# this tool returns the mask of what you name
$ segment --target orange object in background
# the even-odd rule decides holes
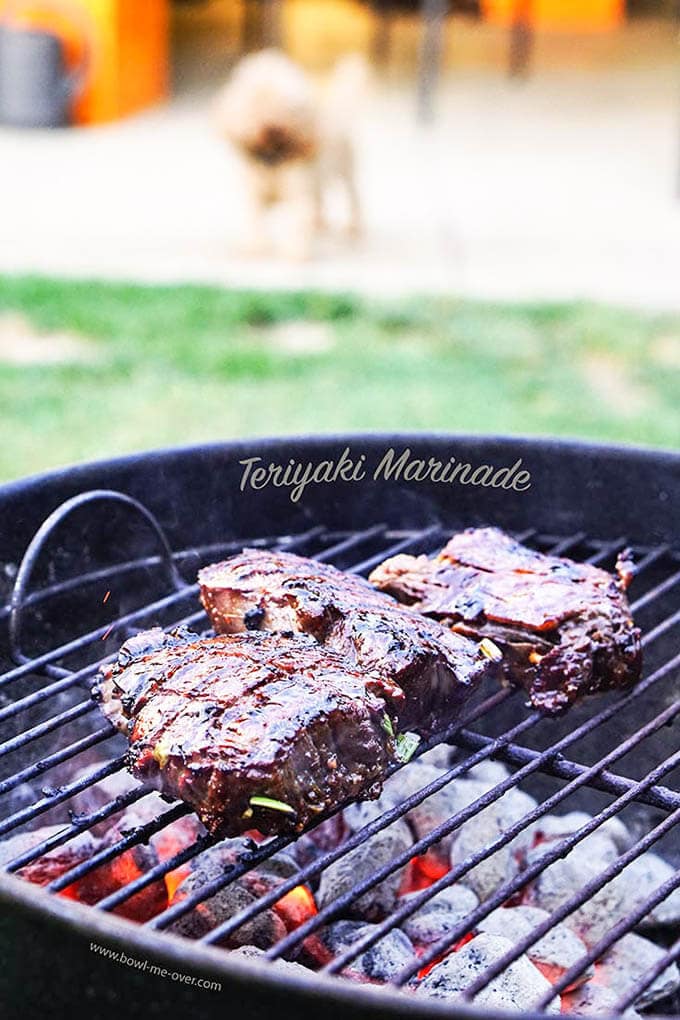
[[[625,0],[481,0],[482,13],[490,23],[509,25],[521,14],[529,24],[539,29],[586,32],[598,32],[610,30],[622,24],[625,18]]]
[[[70,71],[74,69],[83,61],[85,46],[84,16],[78,3],[71,3],[67,0],[0,0],[0,24],[5,24],[10,28],[52,32],[62,40],[66,61]]]
[[[62,40],[67,64],[70,71],[85,63],[84,84],[74,104],[73,121],[86,124],[113,120],[165,99],[168,93],[169,73],[169,0],[4,0],[0,0],[0,19],[17,28],[36,29],[53,33]]]
[[[75,119],[80,123],[94,123],[115,119],[160,101],[168,95],[169,71],[169,0],[78,0],[78,5],[88,17],[90,24],[90,64],[87,83],[75,107]]]

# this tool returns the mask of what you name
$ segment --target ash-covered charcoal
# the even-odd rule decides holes
[[[608,866],[619,856],[616,847],[608,835],[596,831],[577,845],[564,857],[552,863],[531,882],[527,885],[523,895],[525,905],[538,907],[551,913],[580,891],[584,884],[603,873]],[[626,911],[623,885],[612,880],[587,899],[584,904],[565,918],[565,924],[577,933],[589,948],[597,943]],[[543,857],[555,847],[557,840],[541,842],[526,853],[526,864],[530,865]]]
[[[611,990],[602,984],[590,981],[571,992],[562,995],[562,1005],[563,1011],[570,1015],[583,1016],[602,1016],[611,1017],[615,1015],[615,1008],[617,1001],[617,995]],[[640,1014],[631,1007],[619,1016],[624,1020],[639,1020]]]
[[[173,922],[168,930],[188,938],[199,939],[217,926],[254,903],[257,898],[236,882],[225,887],[207,901],[196,906],[192,911]],[[273,910],[267,908],[221,943],[231,949],[242,943],[252,943],[262,949],[269,949],[286,935],[287,931],[283,921]],[[170,903],[171,907],[204,884],[206,879],[193,872],[178,888]],[[213,873],[212,878],[218,877]]]
[[[345,821],[351,831],[356,831],[443,776],[447,770],[433,766],[418,759],[399,771],[386,782],[379,800],[350,806],[344,813]],[[484,794],[488,788],[486,784],[464,778],[457,778],[412,808],[403,816],[412,831],[415,840],[421,839],[438,826],[446,822]],[[460,830],[454,830],[430,848],[428,853],[448,868],[451,847]]]
[[[404,821],[399,820],[377,833],[326,868],[322,874],[317,895],[317,899],[320,909],[327,906],[412,845],[413,841],[410,829]],[[377,885],[373,887],[352,902],[344,912],[346,917],[369,921],[380,921],[394,908],[406,867],[401,867]]]
[[[296,962],[280,958],[273,961],[268,962],[268,966],[272,966],[287,973],[296,979],[300,978],[302,979],[313,980],[313,973],[305,966]],[[258,959],[262,957],[264,950],[253,945],[243,945],[231,951],[230,958],[236,957],[237,958],[242,957],[246,959]]]
[[[301,834],[291,847],[289,851],[294,857],[299,866],[302,867],[316,860],[325,853],[338,847],[345,839],[348,831],[343,812],[339,812],[323,822],[310,831]]]
[[[510,773],[506,765],[500,762],[487,759],[474,766],[465,774],[467,779],[476,781],[483,784],[489,789],[494,787],[505,781],[509,777]]]
[[[563,861],[558,861],[534,881],[527,892],[526,901],[552,910],[580,888],[585,871],[590,876],[601,872],[632,844],[632,836],[619,818],[611,818],[579,843]],[[586,934],[594,926],[588,937],[592,943],[603,933],[603,922],[607,930],[645,901],[674,873],[674,869],[655,853],[647,852],[634,860],[598,894],[566,922]],[[549,851],[556,841],[577,830],[590,820],[590,816],[582,812],[573,812],[564,816],[547,816],[538,823],[536,833],[537,845],[526,855],[529,864]],[[680,889],[675,892],[655,908],[639,925],[642,930],[680,923]]]
[[[61,891],[60,895],[91,905],[119,890],[142,874],[159,859],[148,847],[135,846],[116,856],[113,860],[104,862]],[[106,842],[84,831],[66,843],[51,850],[41,857],[19,869],[17,874],[31,883],[43,886],[59,878],[73,868],[88,861],[93,855],[107,846]],[[167,906],[167,896],[164,883],[155,883],[117,906],[114,911],[118,915],[140,922],[148,921]],[[20,856],[64,830],[64,825],[53,825],[17,835],[0,843],[0,866]]]
[[[628,686],[638,681],[641,669],[640,630],[634,626],[625,592],[632,575],[630,562],[623,554],[617,565],[617,577],[589,564],[543,554],[521,544],[497,528],[471,528],[454,535],[437,557],[398,555],[387,560],[374,570],[369,579],[377,588],[434,619],[447,622],[454,631],[490,644],[501,652],[505,680],[526,689],[535,707],[551,713],[562,711],[584,695]]]
[[[446,744],[438,744],[426,752],[422,753],[417,759],[419,763],[430,765],[442,770],[446,771],[450,768],[454,753],[452,748]]]
[[[555,840],[574,833],[592,820],[592,816],[582,811],[575,811],[562,815],[545,815],[537,822],[535,830],[537,843]],[[614,816],[601,824],[587,839],[594,840],[589,844],[592,848],[597,845],[597,841],[604,835],[612,843],[616,851],[623,853],[632,845],[633,839],[627,828],[619,818]],[[606,855],[611,857],[611,850],[607,848]]]
[[[228,884],[172,924],[170,930],[189,938],[199,938],[255,902],[258,898],[296,873],[299,867],[287,854],[278,854]],[[185,875],[171,894],[170,905],[178,903],[210,882],[220,877],[237,862],[246,849],[245,841],[235,839],[222,842],[204,852],[185,866]],[[264,910],[248,921],[220,944],[230,948],[249,945],[266,950],[286,935],[289,929],[286,920],[285,909],[277,904]]]
[[[90,881],[96,883],[100,871],[109,871],[124,885],[194,844],[206,831],[195,815],[189,815],[178,819],[154,834],[145,842],[132,847],[113,859],[107,866],[92,873]],[[153,821],[169,807],[158,794],[153,793],[129,806],[106,831],[102,838],[102,848],[111,847],[143,826]],[[117,907],[114,912],[139,920],[147,920],[167,907],[168,889],[174,887],[176,872],[171,872],[166,876],[151,884]]]
[[[72,816],[79,819],[84,819],[108,806],[117,799],[133,791],[142,789],[143,785],[125,770],[122,769],[87,787],[76,794],[70,799],[69,806]],[[123,811],[130,811],[134,808],[141,813],[148,809],[152,803],[155,807],[155,813],[151,818],[160,813],[163,804],[158,793],[152,791],[145,797],[124,809],[90,826],[89,831],[98,836],[102,836],[121,819]],[[82,780],[93,771],[90,765],[75,774],[73,781]]]
[[[363,672],[367,688],[385,700],[399,734],[412,731],[426,737],[455,721],[479,683],[498,672],[498,666],[486,657],[478,644],[417,613],[398,605],[393,599],[382,594],[360,577],[342,572],[331,565],[276,550],[246,549],[227,560],[199,571],[200,597],[216,633],[233,633],[248,631],[252,610],[259,611],[254,624],[261,631],[295,632],[308,634],[325,647],[341,654],[347,663]]]
[[[451,866],[455,867],[471,855],[484,849],[514,824],[536,807],[536,799],[515,788],[509,790],[500,798],[469,819],[460,829],[451,849]],[[531,845],[533,838],[533,825],[528,825],[520,834],[464,875],[461,881],[473,889],[481,901],[488,899],[504,882],[519,873],[521,857]]]
[[[402,927],[404,931],[415,944],[421,946],[428,946],[438,941],[464,921],[480,901],[472,890],[462,885],[453,885],[439,892],[402,923]],[[413,900],[420,893],[416,891],[402,896],[399,901],[399,906]]]
[[[557,924],[527,950],[526,954],[531,961],[551,983],[556,981],[572,966],[586,954],[587,948],[581,939],[569,928],[563,924]],[[548,911],[525,906],[507,908],[503,907],[496,910],[477,924],[476,930],[501,935],[516,944],[530,933],[549,917]],[[590,966],[576,981],[576,986],[590,979],[594,973],[594,967]]]
[[[49,851],[39,858],[25,865],[15,873],[33,884],[44,886],[79,864],[89,859],[100,847],[100,842],[87,832],[78,835],[68,842]],[[64,824],[39,827],[27,832],[20,833],[0,841],[0,868],[32,850],[45,841],[64,831]],[[70,886],[62,893],[65,895],[78,894],[74,887]]]
[[[617,998],[624,995],[654,966],[665,956],[665,951],[657,945],[644,937],[634,934],[627,934],[616,943],[598,963],[597,980],[616,993]],[[672,995],[680,986],[680,973],[676,964],[671,964],[639,997],[634,1004],[639,1008],[643,1009],[660,1000]]]
[[[418,985],[416,992],[454,1001],[492,964],[512,949],[512,942],[501,936],[483,933],[477,936],[434,966]],[[549,991],[551,985],[526,956],[521,956],[474,997],[475,1006],[514,1012],[531,1010],[539,999]],[[547,1008],[547,1014],[560,1013],[560,997],[555,997]]]
[[[386,982],[390,980],[413,961],[415,956],[414,946],[404,932],[398,929],[390,931],[376,943],[352,961],[342,972],[344,976],[362,980]],[[322,962],[328,962],[348,948],[361,938],[376,930],[377,926],[357,921],[342,920],[326,926],[318,934],[319,940],[328,957]]]
[[[655,853],[648,851],[630,863],[615,880],[623,886],[625,897],[625,907],[628,912],[644,902],[662,885],[675,874],[675,869]],[[680,925],[680,888],[676,888],[669,896],[655,907],[639,924],[639,928],[643,930],[653,928]]]

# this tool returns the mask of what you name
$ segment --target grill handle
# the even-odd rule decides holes
[[[154,535],[159,549],[160,560],[168,581],[174,590],[179,591],[186,587],[174,561],[172,551],[164,531],[155,516],[141,503],[128,495],[114,490],[98,489],[81,493],[64,502],[49,515],[37,531],[26,549],[18,570],[10,599],[9,636],[10,652],[14,661],[20,665],[30,661],[21,648],[21,639],[24,605],[31,576],[46,543],[56,529],[76,510],[87,504],[104,501],[114,502],[125,506],[141,517]]]

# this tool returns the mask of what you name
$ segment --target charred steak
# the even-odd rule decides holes
[[[122,647],[117,663],[106,668],[94,692],[106,714],[130,736],[129,761],[132,774],[192,806],[210,832],[230,836],[253,828],[265,833],[300,830],[326,809],[352,798],[378,796],[388,764],[397,757],[390,726],[385,727],[385,704],[367,690],[364,676],[337,653],[302,635],[287,637],[272,633],[228,635],[202,638],[183,629],[167,635],[157,627],[130,640]]]
[[[420,612],[448,624],[454,631],[478,640],[489,639],[501,650],[506,681],[525,687],[534,706],[551,713],[559,712],[586,694],[632,685],[639,679],[641,666],[640,632],[633,623],[625,592],[631,577],[630,564],[622,557],[617,564],[618,578],[594,566],[535,552],[496,528],[478,528],[456,533],[436,557],[400,555],[388,559],[370,574],[371,584]]]
[[[454,721],[480,679],[496,668],[476,643],[419,614],[402,607],[358,576],[347,574],[329,565],[283,552],[246,549],[226,561],[206,567],[199,574],[201,600],[217,633],[237,633],[248,631],[302,632],[311,636],[326,649],[337,652],[365,676],[368,689],[384,698],[395,729],[429,735]]]

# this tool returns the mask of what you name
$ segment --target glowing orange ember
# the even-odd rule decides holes
[[[169,901],[172,902],[179,887],[191,872],[191,866],[188,862],[165,875],[165,883]]]
[[[421,968],[417,975],[419,980],[426,976],[435,966],[448,956],[453,953],[457,952],[474,938],[474,933],[470,932],[465,935],[450,948],[438,956],[432,961]],[[417,955],[424,955],[425,949],[424,947]]]
[[[284,923],[289,932],[299,927],[306,921],[317,913],[317,909],[313,894],[308,887],[301,885],[294,888],[286,894],[274,905],[274,909]]]
[[[248,838],[253,840],[257,844],[261,843],[267,838],[259,830],[253,829],[248,829],[243,834],[244,838]]]
[[[143,849],[133,848],[123,852],[119,857],[102,865],[81,879],[77,886],[80,900],[90,904],[96,903],[100,899],[127,886],[144,875],[148,866]],[[157,881],[147,886],[115,907],[113,912],[128,919],[143,922],[149,920],[167,907],[167,895],[164,883]]]
[[[67,887],[59,892],[58,895],[67,898],[77,901],[81,900],[78,894],[77,884],[72,884]]]
[[[418,980],[421,980],[429,974],[432,969],[452,952],[454,950],[450,950],[438,956],[432,961],[424,966],[418,971],[417,976]]]
[[[427,888],[447,873],[449,869],[446,863],[430,852],[424,855],[415,857],[408,865],[400,889],[400,895]]]

